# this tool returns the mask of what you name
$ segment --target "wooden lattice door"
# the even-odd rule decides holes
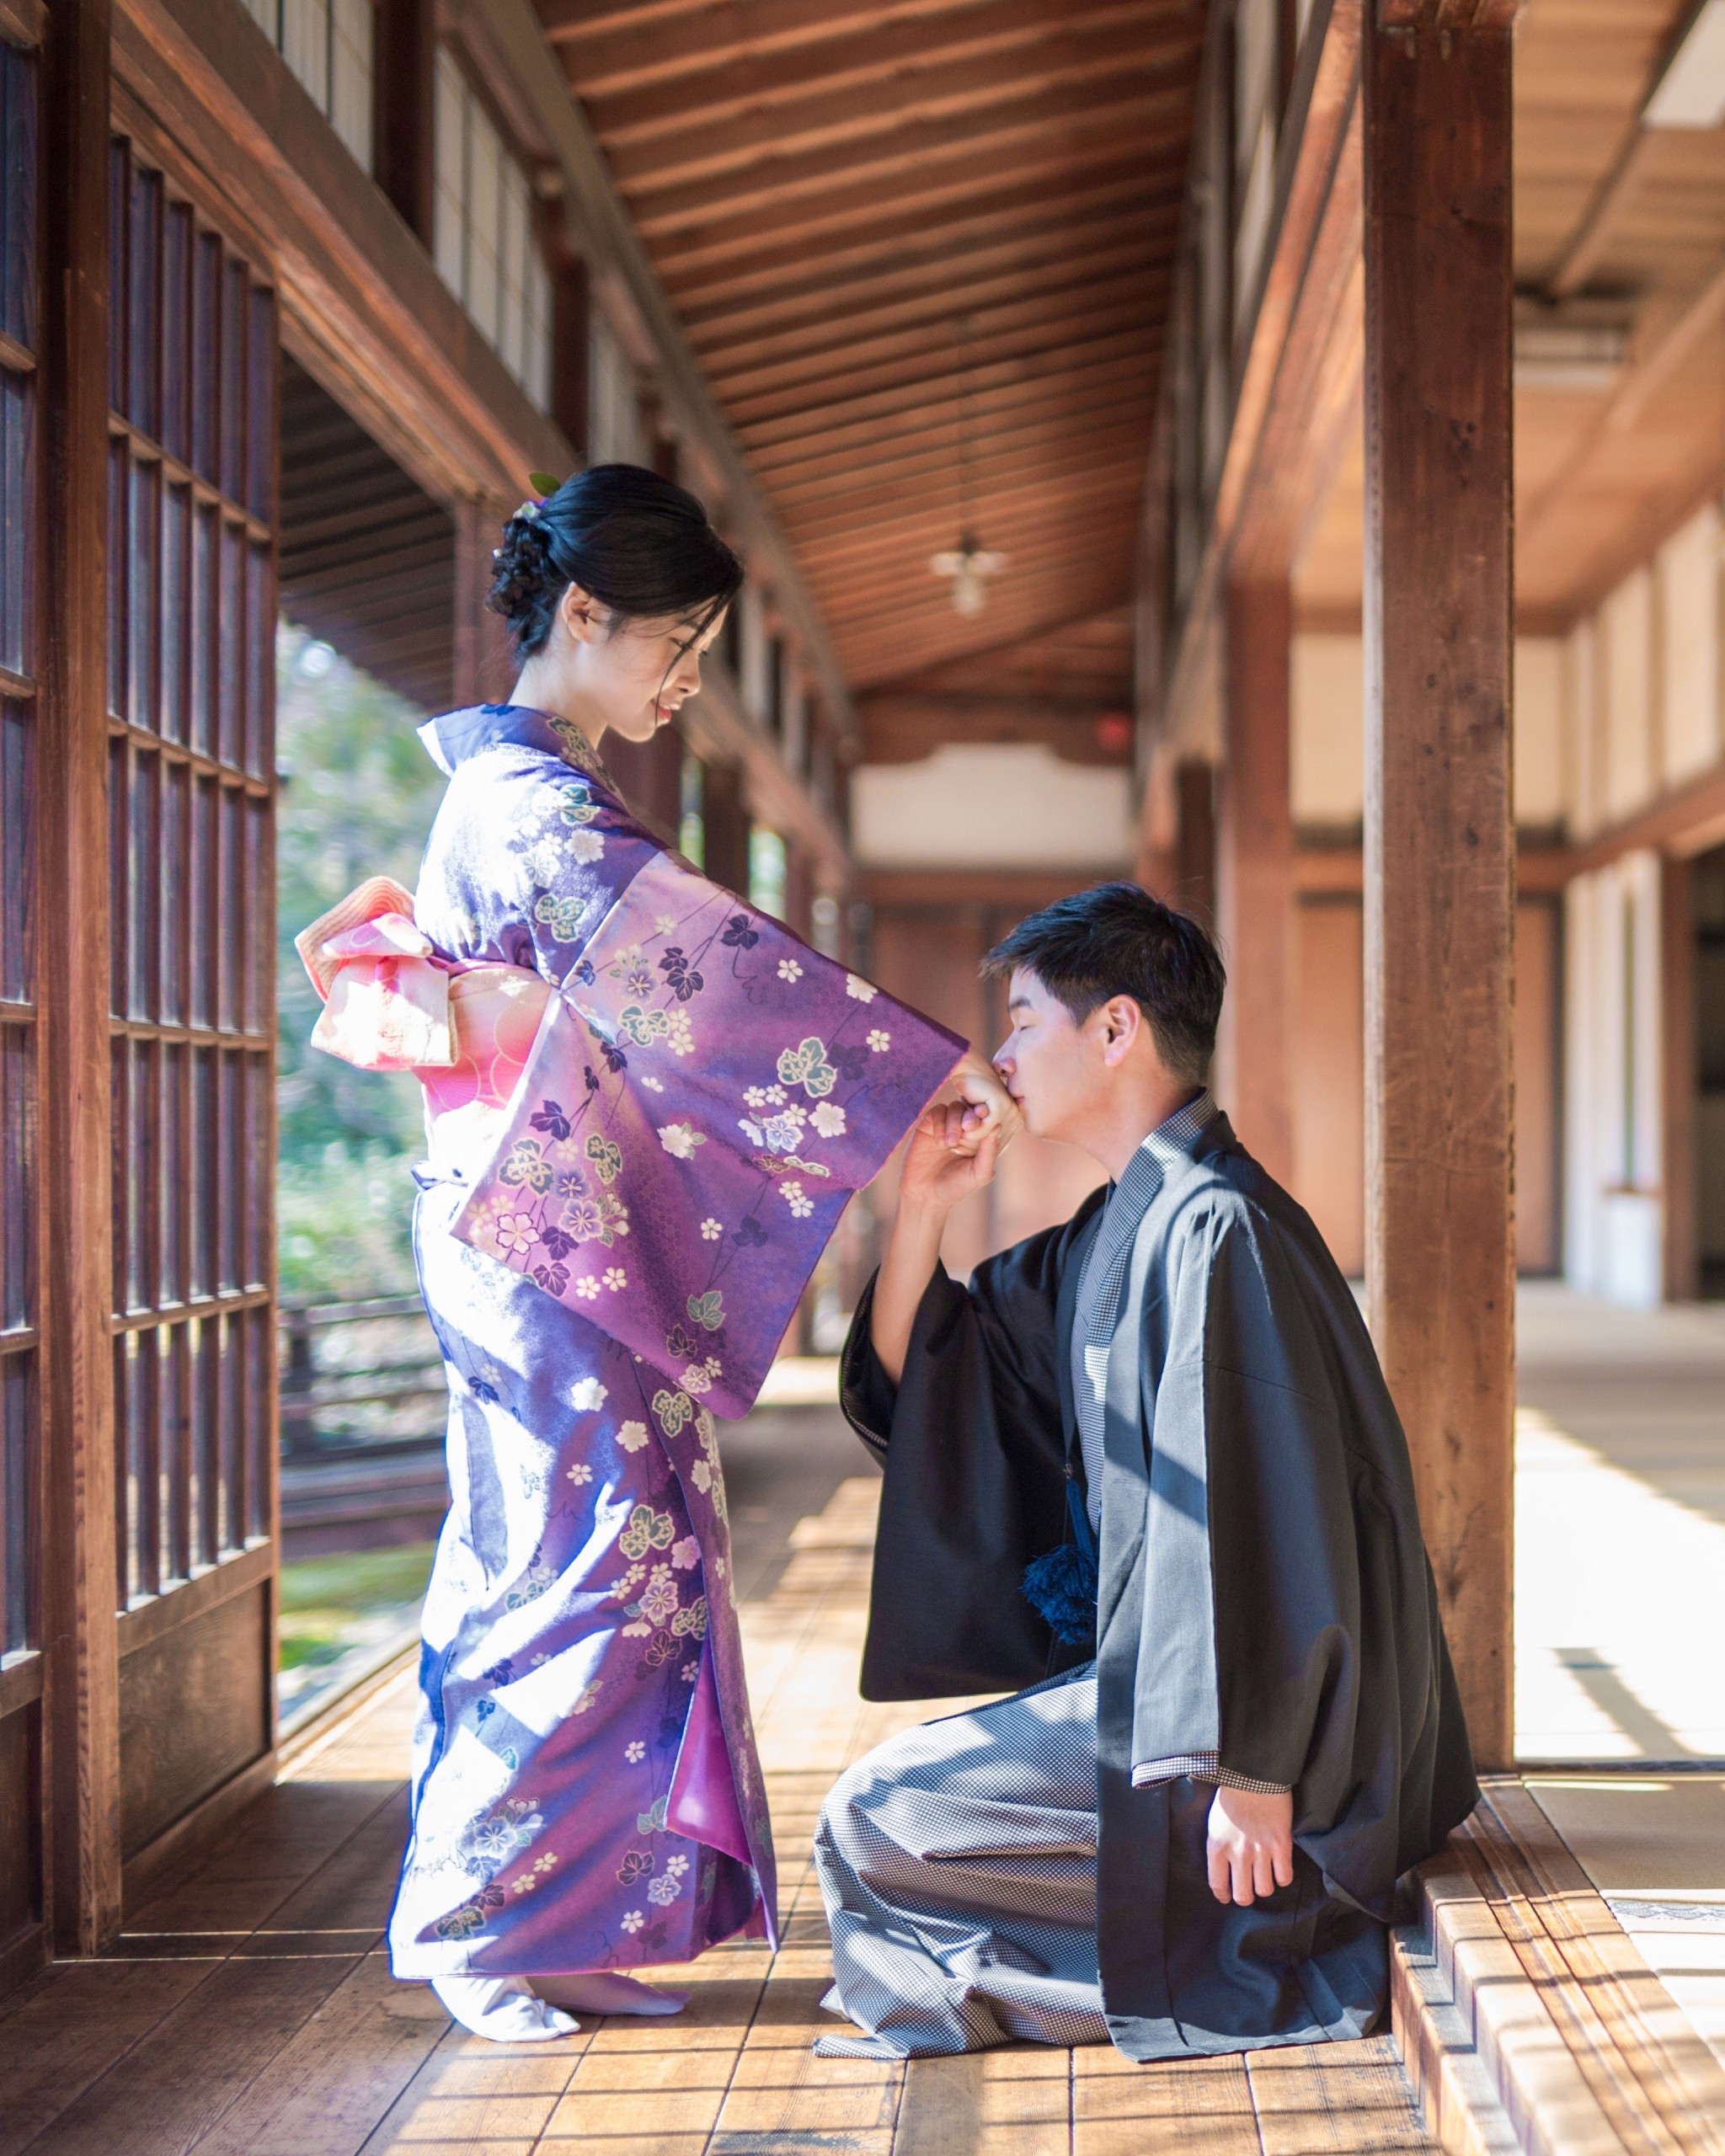
[[[122,1854],[128,1860],[270,1747],[273,1725],[273,728],[277,342],[273,294],[253,267],[119,139],[111,150],[109,771],[114,1398]]]

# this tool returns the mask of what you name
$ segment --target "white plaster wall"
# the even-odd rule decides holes
[[[1599,611],[1599,632],[1603,649],[1596,675],[1595,723],[1603,726],[1603,798],[1600,804],[1608,820],[1621,820],[1644,804],[1654,791],[1658,764],[1653,735],[1653,579],[1650,569],[1642,568],[1624,581],[1606,600]]]
[[[1641,1307],[1657,1302],[1662,1294],[1662,1109],[1659,1041],[1659,863],[1656,855],[1642,850],[1572,883],[1566,895],[1566,1275],[1577,1288]]]
[[[1659,675],[1664,779],[1667,784],[1677,784],[1716,762],[1721,749],[1720,689],[1721,518],[1717,506],[1708,505],[1666,544],[1658,558],[1660,636]]]
[[[1364,804],[1364,682],[1362,641],[1357,635],[1304,632],[1294,638],[1290,658],[1290,789],[1292,814],[1296,825],[1346,825],[1361,819]],[[1569,691],[1563,643],[1558,638],[1523,637],[1515,643],[1514,813],[1519,824],[1547,825],[1561,821],[1566,811],[1566,715]]]
[[[1591,620],[1578,624],[1564,640],[1564,693],[1566,821],[1572,839],[1585,838],[1604,820],[1600,806],[1599,729],[1595,722],[1598,698],[1595,678],[1595,637]]]
[[[1565,808],[1565,673],[1563,643],[1557,638],[1520,637],[1516,639],[1514,726],[1514,812],[1518,825],[1548,825],[1562,822]]]
[[[1293,638],[1290,658],[1290,808],[1296,825],[1347,825],[1362,818],[1364,800],[1364,681],[1362,640],[1355,634],[1300,633]]]
[[[1044,744],[948,744],[916,764],[860,766],[853,775],[851,799],[853,851],[861,866],[877,867],[1054,867],[1093,871],[1098,877],[1125,872],[1134,846],[1132,785],[1128,771],[1065,763]]]

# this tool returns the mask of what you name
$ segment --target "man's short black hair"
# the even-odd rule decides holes
[[[1144,1011],[1163,1065],[1175,1078],[1200,1085],[1207,1079],[1226,985],[1225,969],[1213,937],[1197,921],[1163,904],[1136,883],[1124,880],[1104,883],[1056,902],[1025,919],[985,958],[982,969],[985,979],[1007,979],[1019,968],[1030,973],[1081,1023],[1101,1005],[1115,995],[1130,995]]]

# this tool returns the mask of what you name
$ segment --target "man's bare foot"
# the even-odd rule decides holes
[[[603,1971],[532,1977],[530,1980],[533,1993],[550,2004],[573,2013],[599,2015],[665,2015],[677,2013],[686,2004],[691,1995],[687,1991],[665,1990],[618,1973]]]

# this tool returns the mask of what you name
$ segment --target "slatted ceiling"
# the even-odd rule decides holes
[[[1179,200],[1147,191],[1142,157],[1122,164],[1118,144],[1103,144],[1094,163],[1049,174],[1013,172],[998,179],[982,200],[960,199],[936,216],[922,197],[897,211],[877,192],[865,204],[850,201],[847,217],[818,234],[804,227],[788,236],[770,236],[759,245],[678,253],[662,248],[658,264],[667,288],[692,328],[731,307],[756,301],[766,307],[788,303],[809,290],[820,296],[876,268],[908,280],[915,273],[957,264],[967,253],[1045,226],[1080,233],[1106,229],[1106,220],[1145,209],[1172,228],[1178,225]]]
[[[441,709],[450,702],[453,655],[454,526],[449,512],[427,497],[302,367],[283,357],[280,595],[283,615],[328,642],[355,664],[423,709]]]
[[[1514,97],[1516,275],[1519,281],[1539,284],[1561,259],[1593,195],[1611,172],[1631,136],[1654,71],[1690,8],[1691,0],[1530,0],[1518,22]]]
[[[1129,593],[1204,16],[1199,0],[540,0],[542,17],[705,371],[809,579],[853,688],[891,681],[1120,606]],[[972,442],[973,523],[980,544],[1010,557],[980,616],[961,617],[927,561],[959,539],[960,437]]]

